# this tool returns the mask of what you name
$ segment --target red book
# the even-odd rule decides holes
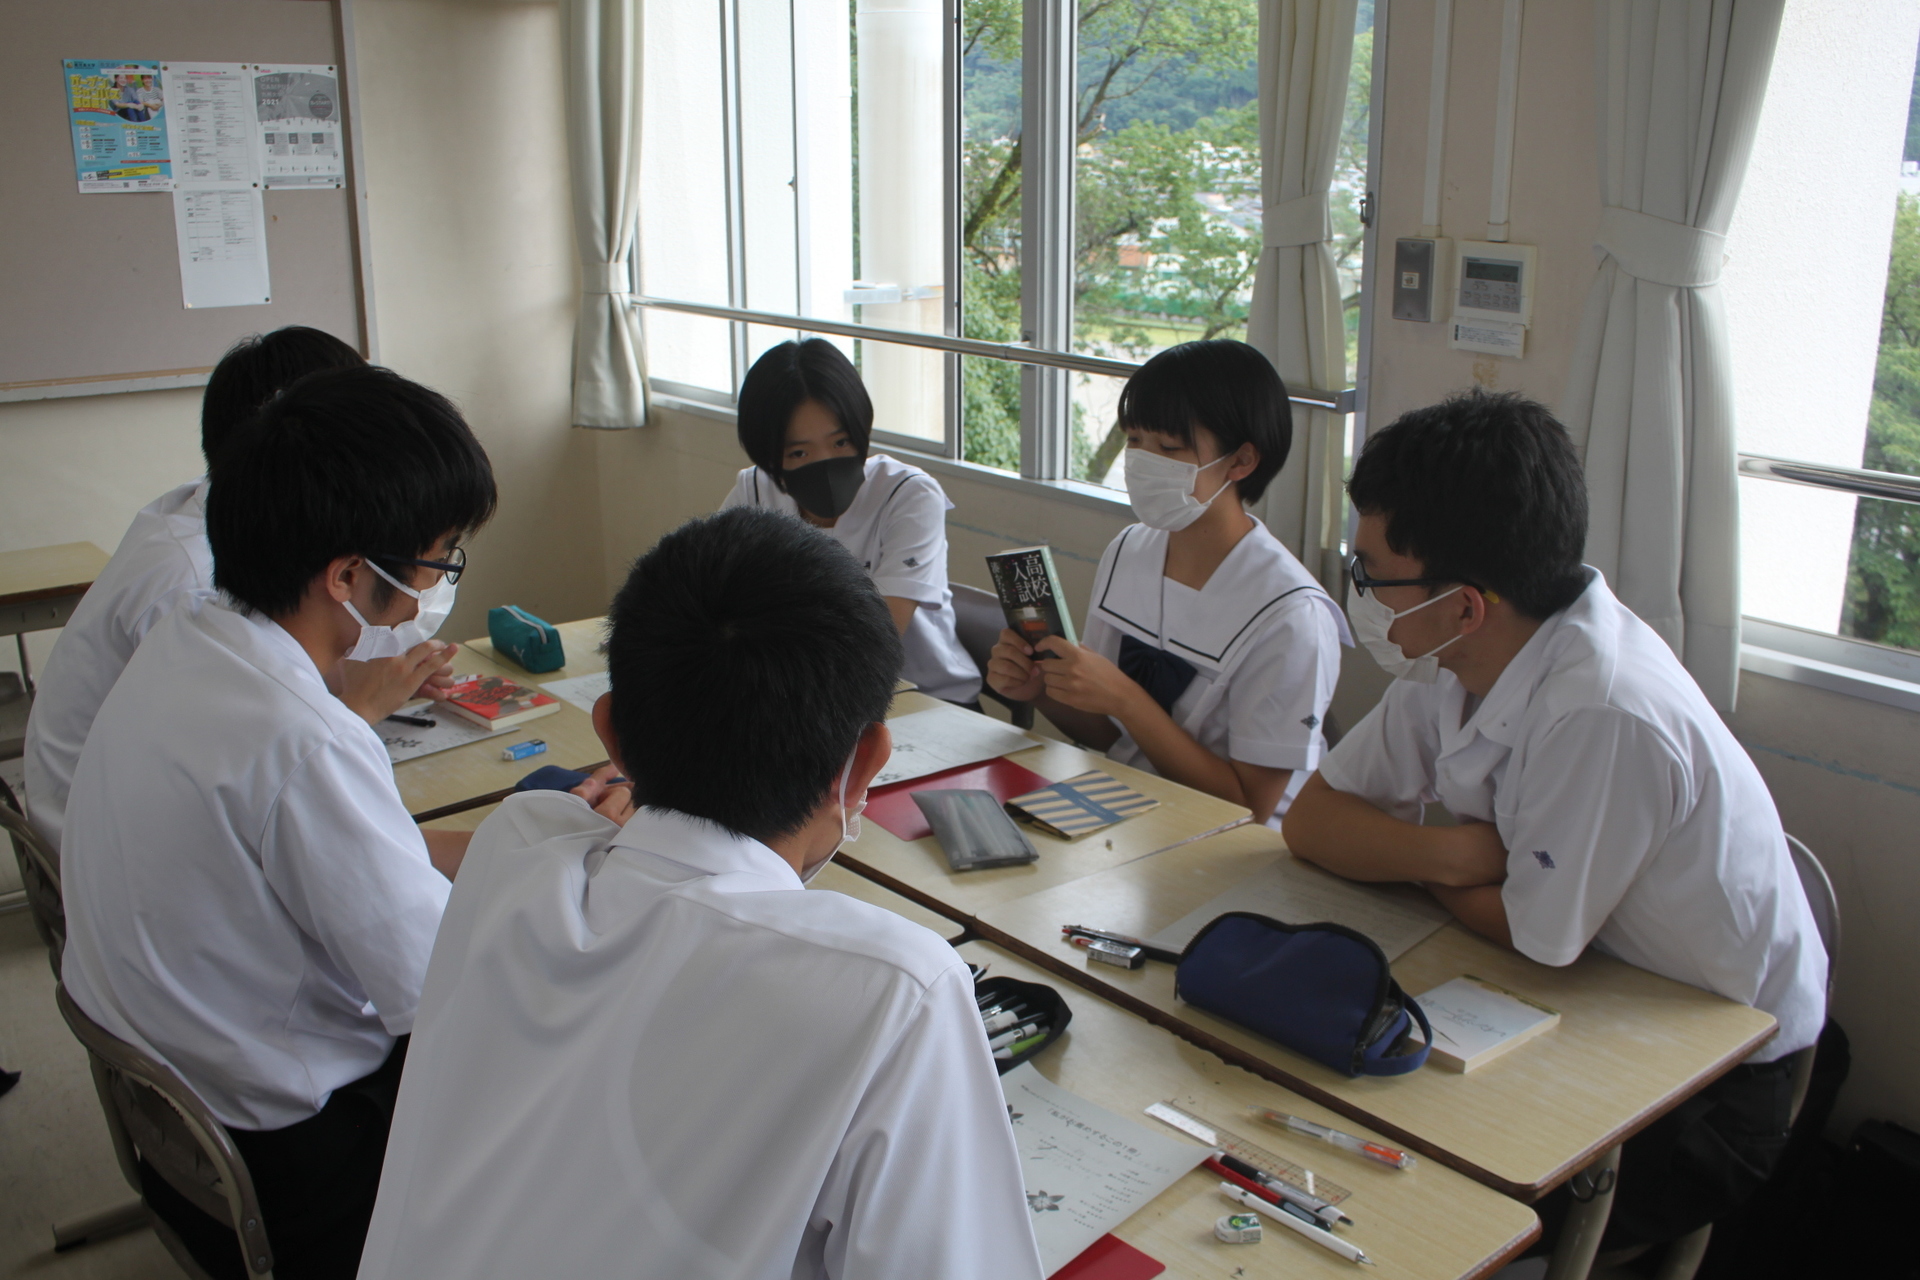
[[[1054,1274],[1051,1280],[1149,1280],[1166,1270],[1164,1264],[1109,1233],[1102,1237]]]
[[[465,678],[448,690],[446,700],[436,705],[483,727],[498,731],[557,712],[561,704],[557,699],[537,689],[524,686],[505,676],[483,675]]]

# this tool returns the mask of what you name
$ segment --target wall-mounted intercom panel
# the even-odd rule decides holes
[[[1530,322],[1536,275],[1536,247],[1506,243],[1459,241],[1456,247],[1453,280],[1453,322],[1449,342],[1450,347],[1515,357],[1523,355],[1526,329]]]

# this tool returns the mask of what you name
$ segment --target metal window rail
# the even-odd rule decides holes
[[[1865,497],[1920,505],[1920,477],[1744,453],[1739,455],[1739,471],[1741,475],[1837,491]]]
[[[993,342],[939,334],[902,330],[636,295],[634,305],[737,322],[913,346],[950,353],[1123,378],[1131,376],[1141,365],[1133,362],[1038,349],[1022,344]],[[1293,404],[1343,415],[1354,412],[1355,390],[1350,388],[1338,391],[1290,389],[1289,399]]]

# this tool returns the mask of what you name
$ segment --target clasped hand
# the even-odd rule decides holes
[[[439,702],[453,683],[452,656],[459,646],[430,640],[420,643],[401,656],[364,662],[342,661],[330,686],[338,682],[337,696],[361,717],[373,725],[420,696]]]
[[[991,653],[987,676],[991,688],[1012,701],[1032,701],[1043,694],[1068,707],[1088,713],[1120,718],[1145,691],[1106,657],[1056,635],[1043,640],[1038,651],[1012,630],[1004,628]]]

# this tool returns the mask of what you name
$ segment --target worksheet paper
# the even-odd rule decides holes
[[[260,190],[183,189],[177,186],[173,193],[177,244],[184,306],[190,309],[265,304],[271,301],[263,203]]]
[[[525,725],[496,733],[453,713],[436,709],[432,702],[423,703],[402,709],[404,714],[424,716],[437,721],[433,728],[418,727],[389,719],[380,721],[374,728],[381,736],[391,762],[395,764],[488,739],[497,739],[505,743],[524,739]]]
[[[610,690],[610,677],[605,671],[544,683],[540,686],[543,690],[589,714],[599,698]]]
[[[260,180],[252,133],[253,117],[250,79],[242,64],[172,62],[163,64],[171,110],[166,112],[176,189],[244,191],[257,188]]]
[[[1147,942],[1152,946],[1179,953],[1206,924],[1229,911],[1263,914],[1288,924],[1332,922],[1357,930],[1375,941],[1392,962],[1451,919],[1450,914],[1419,887],[1402,884],[1358,884],[1288,856],[1155,933]]]
[[[1037,745],[1040,740],[982,714],[948,704],[890,719],[887,723],[893,739],[892,757],[870,785],[880,787],[1001,756]]]
[[[251,85],[250,120],[252,137],[264,183],[267,188],[328,189],[344,186],[340,99],[335,66],[260,64],[250,68]]]
[[[1146,1128],[1052,1084],[1029,1061],[1000,1078],[1016,1139],[1024,1184],[1045,1274],[1049,1277],[1185,1175],[1211,1153],[1208,1149]]]

